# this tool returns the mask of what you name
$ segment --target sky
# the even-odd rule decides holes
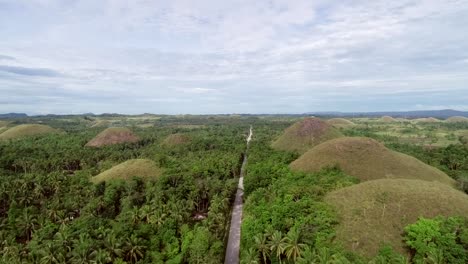
[[[0,0],[0,113],[19,112],[34,114],[122,113],[131,114],[147,113],[166,114],[263,113],[300,113],[316,111],[378,111],[451,109],[468,110],[468,0],[319,1],[309,0],[159,0]]]

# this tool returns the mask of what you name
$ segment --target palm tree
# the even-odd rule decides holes
[[[108,251],[105,250],[100,248],[101,249],[94,250],[90,255],[90,256],[92,259],[91,263],[96,264],[103,264],[110,263],[112,260],[110,255]]]
[[[112,256],[117,257],[121,257],[122,255],[122,251],[121,244],[113,233],[109,233],[111,234],[107,235],[104,241],[104,244],[106,248],[110,253]]]
[[[35,215],[31,213],[31,209],[26,207],[23,211],[23,215],[22,216],[17,223],[19,229],[24,231],[24,233],[28,242],[31,239],[32,233],[36,228],[38,226],[38,222],[36,217]]]
[[[281,264],[281,255],[284,253],[286,244],[285,241],[286,240],[283,236],[282,232],[280,231],[274,231],[270,238],[269,245],[271,253],[271,254],[275,254]]]
[[[255,236],[254,237],[255,244],[257,248],[257,251],[261,254],[263,259],[263,263],[267,263],[267,258],[269,255],[270,251],[269,247],[267,243],[267,236],[264,234],[259,234]]]
[[[258,251],[254,248],[249,248],[243,256],[241,260],[241,264],[259,264]]]
[[[125,253],[126,258],[132,262],[132,263],[136,263],[139,259],[143,257],[145,248],[146,248],[143,244],[143,240],[134,234],[133,234],[126,240],[124,250],[125,248],[126,255]]]
[[[297,229],[291,229],[286,236],[286,241],[285,252],[288,259],[289,260],[292,258],[295,263],[297,259],[297,258],[301,256],[301,254],[304,249],[306,245],[302,243],[300,243],[300,234]]]

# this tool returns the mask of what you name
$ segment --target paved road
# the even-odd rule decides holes
[[[226,251],[225,260],[225,264],[238,264],[239,262],[240,241],[241,231],[242,214],[243,200],[243,179],[245,168],[247,161],[247,151],[246,151],[241,168],[238,186],[234,203],[232,211],[231,222],[228,241]],[[247,140],[247,150],[252,137],[252,127],[250,127],[250,131]]]

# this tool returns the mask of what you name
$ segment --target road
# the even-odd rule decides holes
[[[239,262],[240,241],[241,233],[242,212],[243,204],[243,179],[246,165],[247,161],[247,151],[253,134],[252,125],[250,128],[249,134],[246,140],[247,143],[246,150],[241,168],[238,186],[234,203],[232,211],[230,228],[228,241],[226,251],[225,260],[224,264],[238,264]]]

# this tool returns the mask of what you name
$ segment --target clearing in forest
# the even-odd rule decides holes
[[[283,134],[272,144],[272,147],[279,150],[300,152],[300,154],[304,153],[311,148],[325,141],[343,136],[338,130],[328,123],[317,118],[305,118],[303,121],[297,122],[285,130]]]
[[[51,127],[46,125],[36,124],[21,124],[23,125],[19,125],[12,127],[0,134],[0,140],[12,139],[25,137],[30,136],[42,135],[51,133],[55,133],[59,132],[59,131]]]
[[[128,180],[134,177],[148,178],[157,177],[162,174],[162,169],[157,166],[153,161],[146,159],[133,159],[124,162],[113,167],[91,178],[91,182],[97,183],[113,179],[119,179]]]
[[[402,238],[403,230],[406,225],[416,222],[419,217],[432,218],[438,216],[468,216],[468,196],[462,192],[443,184],[418,180],[398,179],[382,179],[362,183],[331,192],[325,197],[325,201],[336,208],[340,221],[336,235],[337,240],[350,250],[356,251],[366,256],[373,256],[377,254],[380,247],[388,244],[401,253],[407,253]]]
[[[114,127],[110,128],[107,128],[86,144],[86,146],[93,147],[98,147],[102,146],[109,145],[124,143],[133,143],[139,141],[139,137],[133,134],[133,133],[130,129],[121,127]]]
[[[317,172],[326,167],[338,166],[347,174],[355,177],[363,181],[388,178],[395,178],[416,179],[430,181],[436,181],[454,186],[455,181],[443,172],[434,167],[430,166],[411,156],[388,149],[381,143],[371,138],[359,137],[344,137],[325,142],[311,149],[289,165],[293,171],[312,172]]]

